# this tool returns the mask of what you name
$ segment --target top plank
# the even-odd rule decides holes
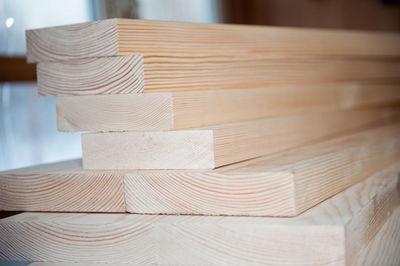
[[[197,55],[206,56],[237,55],[269,55],[273,56],[292,55],[345,56],[359,56],[400,57],[400,35],[392,33],[372,33],[356,31],[301,29],[278,27],[253,26],[218,24],[205,24],[125,19],[109,19],[99,21],[55,27],[30,30],[26,32],[28,62],[52,61],[91,57],[141,54],[145,56],[180,56],[184,57]]]

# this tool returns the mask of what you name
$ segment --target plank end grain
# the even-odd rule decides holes
[[[37,75],[38,91],[39,95],[82,95],[105,94],[119,94],[140,93],[144,91],[143,57],[140,55],[133,55],[129,56],[121,56],[79,59],[59,62],[42,62],[37,65]]]
[[[80,160],[73,160],[63,162],[37,166],[3,172],[0,172],[0,210],[39,211],[87,212],[125,212],[125,194],[123,184],[123,175],[115,172],[83,172]]]
[[[187,130],[185,131],[160,131],[138,132],[120,132],[96,133],[82,134],[83,169],[87,169],[211,169],[215,167],[214,160],[214,151],[213,130]]]
[[[75,58],[109,56],[113,56],[118,54],[117,21],[116,19],[109,19],[99,21],[82,23],[70,25],[30,30],[26,30],[27,59],[28,63],[37,63],[43,61],[53,61],[66,60]]]
[[[97,95],[56,97],[57,120],[58,130],[64,132],[87,131],[103,132],[108,131],[125,131],[174,130],[174,122],[173,99],[171,93],[135,93],[133,94]]]

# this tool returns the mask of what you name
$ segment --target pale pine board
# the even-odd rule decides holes
[[[220,168],[213,171],[144,171],[128,172],[125,176],[125,187],[127,211],[134,213],[192,214],[213,215],[244,215],[267,216],[295,216],[352,185],[364,179],[375,172],[398,160],[400,156],[399,126],[390,126],[354,134],[278,154]]]
[[[98,94],[125,94],[146,91],[180,91],[243,88],[254,88],[279,84],[309,84],[325,82],[365,80],[388,80],[400,78],[400,62],[393,60],[363,60],[359,59],[283,57],[278,58],[265,56],[249,56],[203,57],[175,58],[145,57],[137,56],[127,56],[92,58],[55,62],[42,62],[38,64],[38,90],[40,95],[66,95],[73,94],[77,95]]]
[[[356,261],[358,254],[372,241],[379,230],[398,204],[399,198],[397,185],[399,165],[393,168],[389,168],[352,187],[295,218],[279,218],[204,216],[154,216],[126,214],[67,214],[45,213],[25,213],[0,220],[0,259],[42,261],[130,263],[145,264],[192,265],[255,265],[268,263],[280,265],[293,264],[351,264]],[[365,226],[355,227],[358,222],[363,222]]]
[[[335,58],[301,58],[287,57],[274,58],[263,56],[247,56],[243,57],[232,56],[212,58],[206,57],[195,58],[191,57],[187,59],[177,58],[144,57],[144,83],[145,91],[178,91],[220,89],[241,88],[254,88],[278,84],[291,84],[295,85],[328,82],[366,80],[388,80],[400,78],[400,62],[393,60],[388,61],[380,60],[341,59]]]
[[[360,56],[400,56],[400,35],[390,33],[373,33],[353,31],[302,29],[279,27],[269,27],[215,24],[203,24],[126,19],[111,19],[100,21],[26,31],[27,49],[27,57],[29,62],[60,60],[88,57],[109,56],[138,54],[162,56],[166,61],[171,56],[173,61],[177,57],[186,58],[196,55],[204,56],[249,55],[287,55]]]
[[[39,95],[82,95],[105,94],[116,94],[139,93],[144,91],[144,87],[143,60],[142,56],[136,55],[130,56],[123,56],[103,58],[89,58],[74,60],[67,63],[60,62],[40,63],[37,66],[37,77],[38,91]]]
[[[400,209],[398,206],[391,216],[390,216],[376,235],[370,242],[368,245],[363,247],[358,255],[354,257],[352,265],[361,265],[365,266],[369,265],[373,266],[380,265],[400,265],[400,256],[397,251],[400,250]],[[61,262],[34,262],[29,266],[69,266],[69,263]],[[84,263],[74,262],[74,266],[84,266],[103,265],[105,264],[89,263]],[[129,265],[137,265],[139,264],[118,264],[118,266]],[[184,264],[187,265],[194,265],[192,264]]]
[[[33,211],[94,212],[126,212],[125,196],[123,180],[123,174],[116,172],[100,172],[82,171],[81,160],[72,160],[58,163],[48,164],[14,170],[0,173],[0,210],[29,210]]]
[[[334,111],[310,113],[228,124],[211,127],[189,130],[165,131],[90,133],[82,135],[82,143],[83,165],[85,169],[210,169],[266,155],[307,144],[311,142],[345,133],[355,129],[369,126],[399,118],[399,109],[372,109],[370,110]]]
[[[87,131],[157,131],[186,129],[216,125],[300,113],[333,110],[344,110],[381,105],[379,106],[394,104],[400,102],[400,84],[351,82],[345,83],[311,85],[273,86],[262,88],[235,89],[181,92],[145,93],[118,95],[104,95],[56,97],[58,130],[66,132]]]
[[[400,256],[399,252],[400,248],[400,209],[398,206],[392,215],[391,215],[375,237],[369,244],[368,246],[362,249],[357,260],[353,265],[361,265],[365,266],[369,265],[373,266],[378,265],[400,265]]]
[[[400,125],[394,125],[369,130],[278,154],[274,156],[265,157],[207,171],[136,171],[132,170],[114,172],[110,171],[83,171],[80,161],[69,161],[63,163],[46,165],[0,173],[0,210],[97,212],[95,211],[111,212],[124,211],[136,213],[148,213],[222,215],[283,216],[294,216],[330,197],[400,159]],[[111,184],[102,186],[108,179]],[[68,186],[68,181],[75,186]],[[122,182],[123,189],[118,188]]]

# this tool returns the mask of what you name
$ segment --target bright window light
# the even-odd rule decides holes
[[[5,22],[6,27],[9,28],[14,24],[14,18],[12,17],[8,17]]]

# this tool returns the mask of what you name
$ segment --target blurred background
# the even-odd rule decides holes
[[[80,133],[61,133],[56,129],[55,97],[37,97],[35,82],[36,76],[35,65],[25,64],[25,30],[29,29],[75,23],[115,17],[210,23],[228,23],[285,26],[378,31],[400,31],[400,1],[394,0],[227,0],[56,0],[0,0],[0,171],[9,169],[81,157]]]

